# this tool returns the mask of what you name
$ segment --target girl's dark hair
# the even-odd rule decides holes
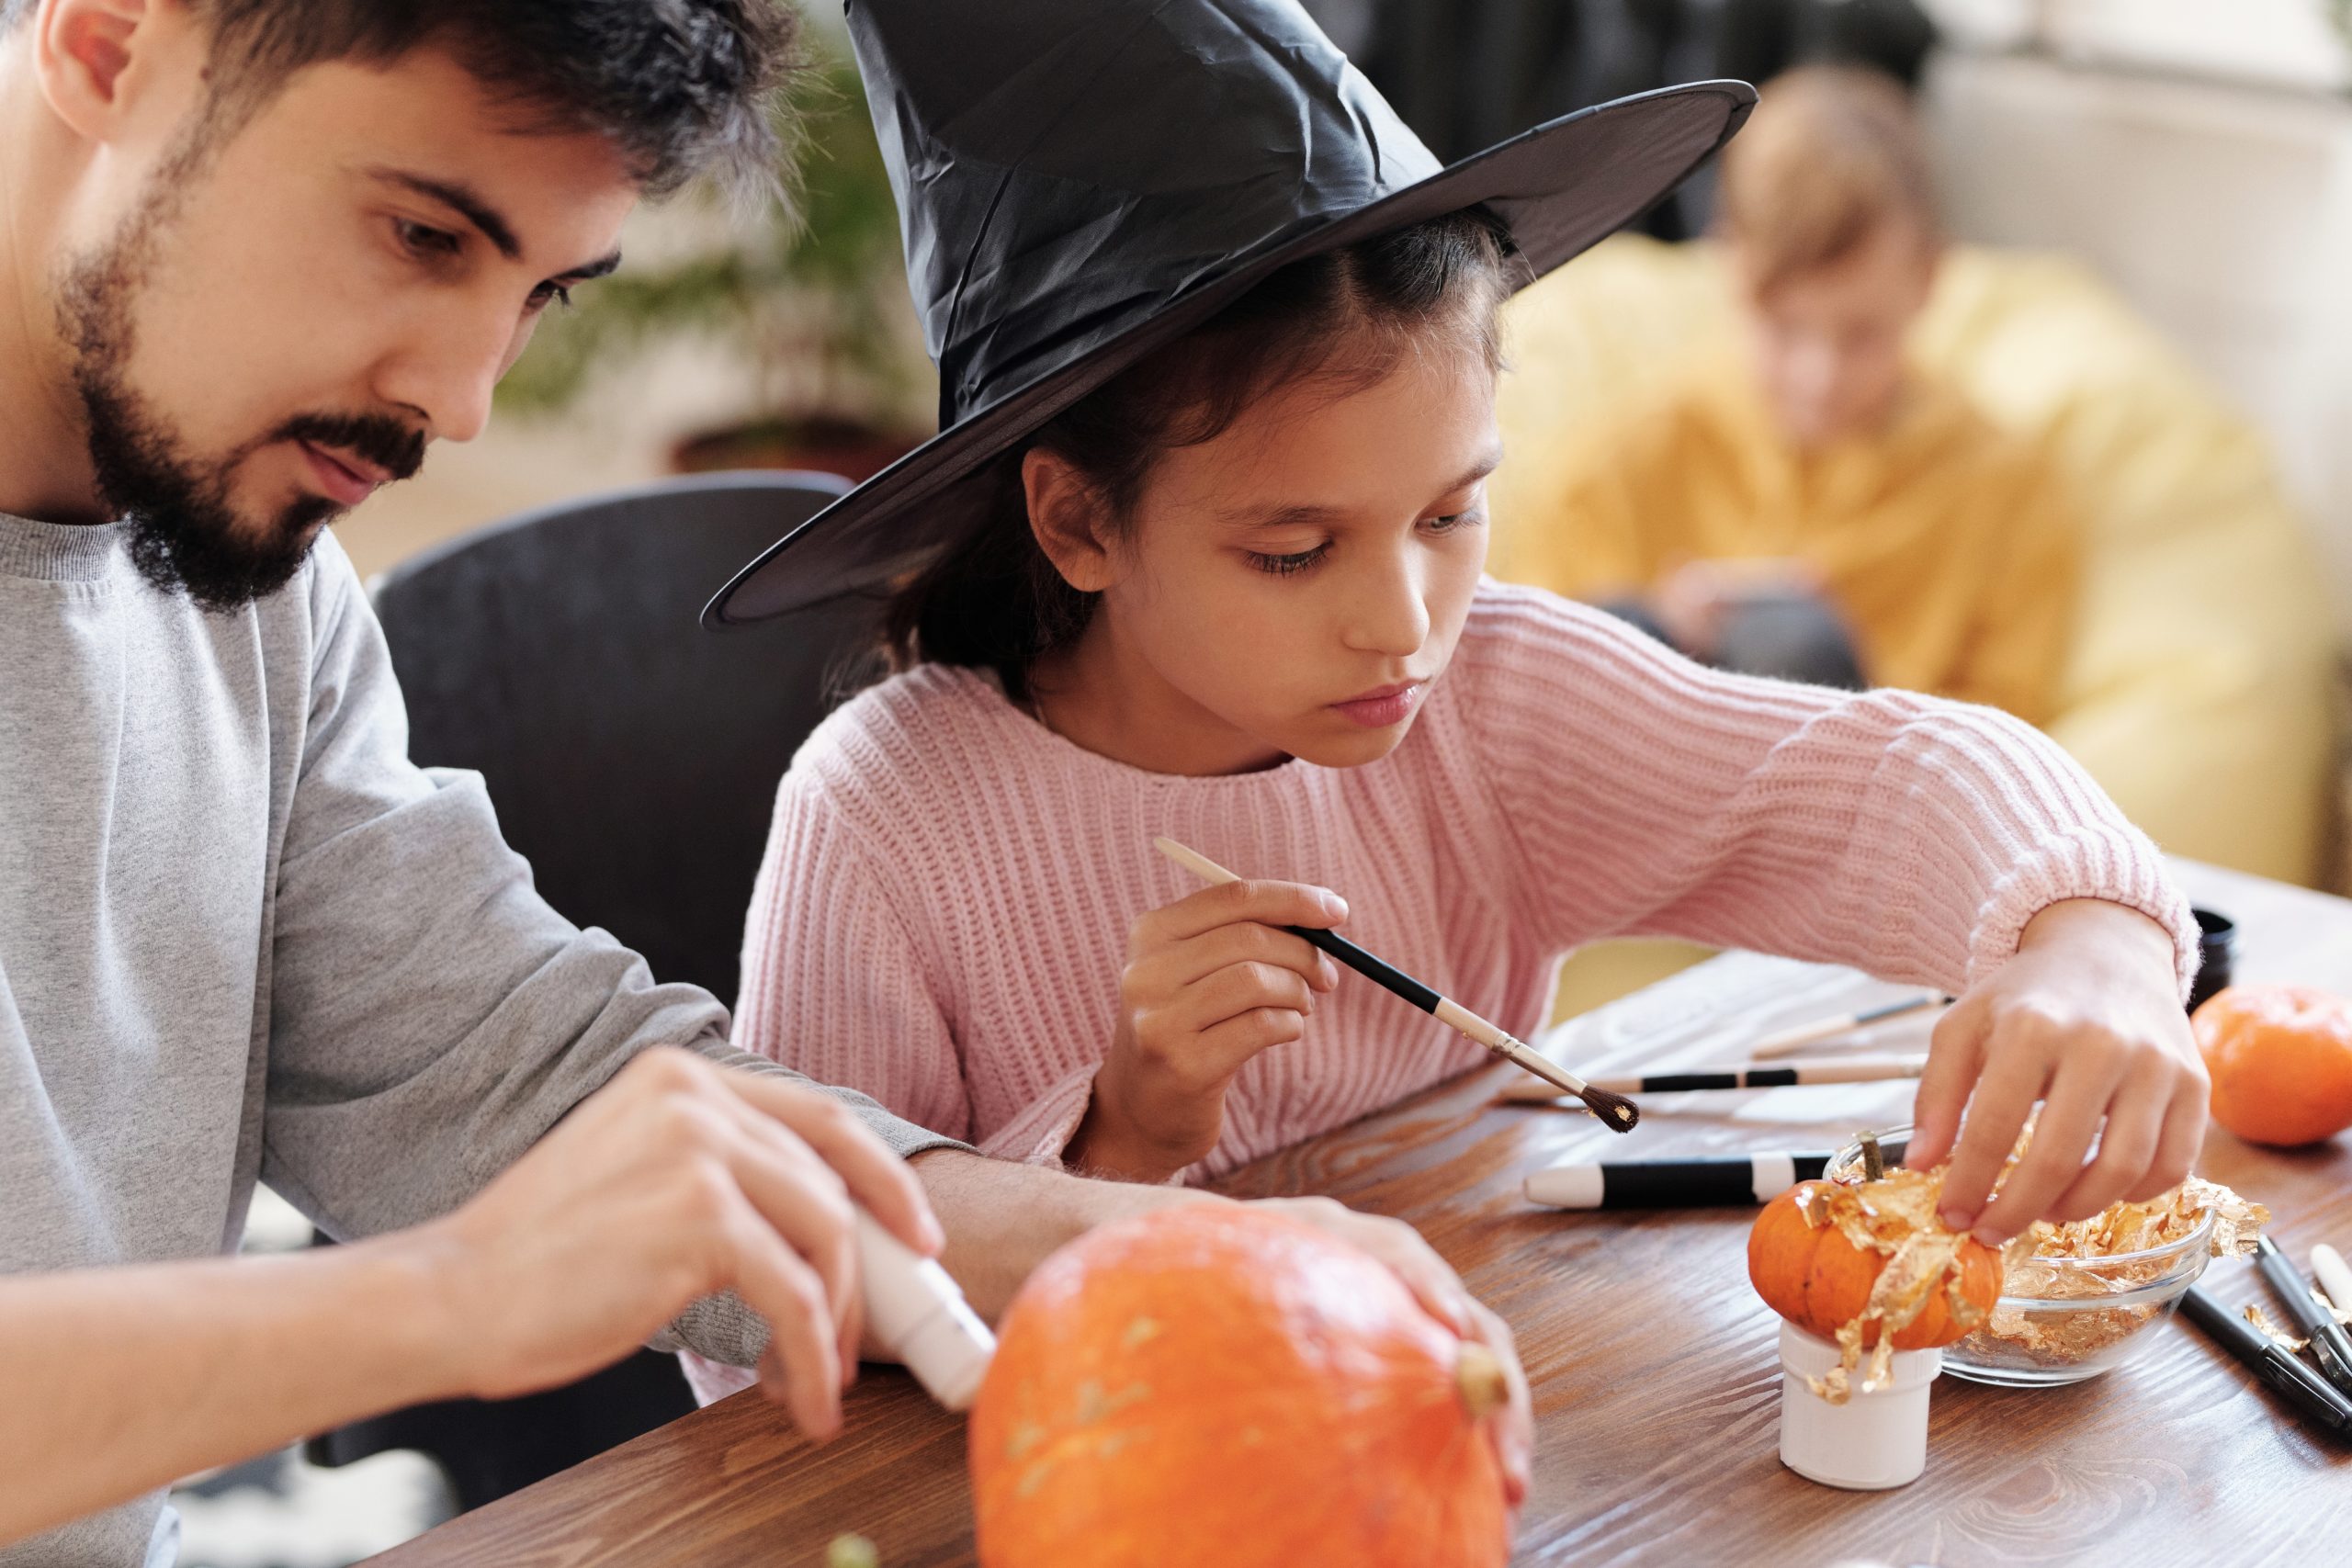
[[[1470,209],[1299,261],[1278,270],[1197,330],[1154,352],[1068,409],[992,464],[993,504],[981,524],[892,595],[885,619],[885,649],[893,670],[931,661],[994,671],[1014,701],[1026,701],[1034,664],[1070,645],[1089,624],[1097,596],[1070,587],[1052,564],[1032,533],[1022,478],[1023,457],[1034,447],[1060,456],[1088,482],[1110,527],[1123,532],[1156,460],[1168,450],[1214,440],[1273,389],[1308,377],[1329,382],[1337,395],[1378,384],[1409,353],[1450,333],[1490,368],[1500,367],[1498,314],[1515,253],[1499,220]]]

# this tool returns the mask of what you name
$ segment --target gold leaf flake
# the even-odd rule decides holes
[[[2290,1353],[2301,1351],[2309,1344],[2308,1338],[2295,1337],[2271,1323],[2259,1303],[2249,1303],[2244,1310],[2245,1319],[2255,1330]]]

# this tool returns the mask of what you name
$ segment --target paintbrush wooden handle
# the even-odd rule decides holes
[[[1952,998],[1939,993],[1928,993],[1776,1032],[1755,1041],[1748,1053],[1753,1060],[1763,1060],[1790,1055],[1822,1042],[1899,1016],[1930,1008],[1949,1005]]]

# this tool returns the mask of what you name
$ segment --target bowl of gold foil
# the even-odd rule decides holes
[[[1944,1371],[1964,1380],[2007,1386],[2052,1386],[2086,1381],[2125,1362],[2148,1340],[2148,1331],[2172,1314],[2182,1294],[2215,1256],[2251,1251],[2268,1213],[2223,1187],[2192,1177],[2177,1190],[2143,1203],[2119,1202],[2089,1219],[2064,1224],[2038,1223],[2005,1247],[2003,1290],[1986,1321],[1944,1349]],[[1849,1182],[1861,1179],[1862,1154],[1859,1141],[1839,1151],[1826,1169],[1829,1179]],[[1890,1152],[1909,1137],[1908,1126],[1877,1134]]]

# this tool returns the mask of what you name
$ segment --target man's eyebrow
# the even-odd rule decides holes
[[[520,246],[507,220],[485,198],[465,183],[431,178],[401,170],[379,167],[368,171],[373,177],[401,186],[437,202],[466,218],[508,261],[520,259]],[[610,275],[621,265],[621,252],[617,249],[598,259],[563,271],[556,276],[573,282],[585,282]]]
[[[368,171],[373,177],[402,187],[436,202],[466,218],[507,260],[518,260],[522,251],[509,221],[487,200],[465,183],[436,179],[400,170],[379,167]]]

